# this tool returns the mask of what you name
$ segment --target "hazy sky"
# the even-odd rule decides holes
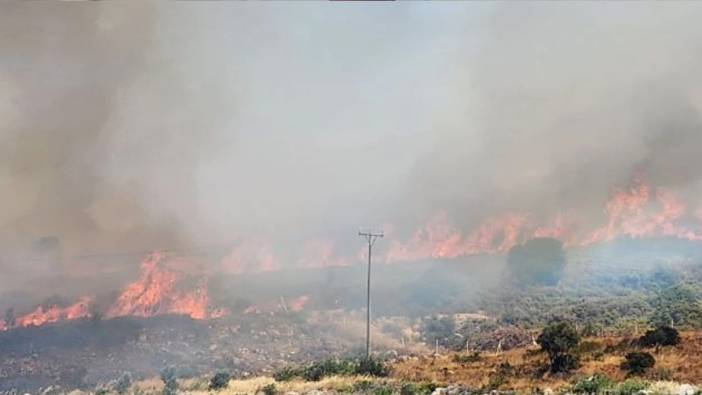
[[[701,58],[702,52],[702,4],[688,3],[334,3],[31,3],[4,3],[0,5],[0,245],[8,252],[28,248],[37,237],[56,236],[67,254],[230,243],[245,237],[268,238],[284,247],[308,238],[331,238],[343,245],[357,242],[354,232],[358,226],[392,224],[404,235],[438,210],[444,211],[465,228],[497,210],[525,210],[541,216],[568,209],[598,214],[613,185],[625,185],[637,171],[645,174],[654,184],[672,187],[693,201],[699,196],[702,90]]]

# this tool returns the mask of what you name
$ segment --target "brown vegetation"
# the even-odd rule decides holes
[[[470,388],[485,388],[494,383],[501,389],[531,390],[537,388],[557,388],[571,384],[574,379],[598,373],[605,375],[615,381],[622,381],[626,379],[626,372],[622,371],[620,366],[626,354],[637,349],[634,338],[620,337],[608,337],[602,338],[593,337],[584,339],[579,347],[580,367],[569,375],[556,375],[547,373],[545,368],[548,364],[547,355],[539,350],[538,346],[521,347],[501,353],[483,353],[478,360],[455,357],[456,353],[436,356],[426,355],[402,358],[393,364],[393,377],[399,380],[422,382],[451,383],[464,385]],[[702,332],[681,332],[682,342],[674,347],[664,347],[659,350],[645,349],[653,354],[656,360],[656,366],[642,377],[653,380],[671,380],[692,383],[702,383]],[[496,375],[500,375],[500,380],[496,380]],[[506,365],[511,369],[505,370]]]

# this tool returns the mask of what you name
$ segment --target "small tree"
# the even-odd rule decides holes
[[[655,365],[655,359],[650,353],[646,352],[631,352],[626,355],[624,360],[621,365],[621,369],[626,371],[632,375],[638,375],[644,373],[648,369]]]
[[[125,372],[114,384],[114,389],[119,395],[124,394],[128,391],[132,384],[132,378],[130,374],[131,373]]]
[[[537,339],[537,342],[541,347],[548,354],[550,362],[550,369],[552,373],[567,372],[577,367],[577,358],[570,353],[578,344],[580,340],[580,336],[574,327],[567,322],[561,321],[550,324],[544,328],[542,332]]]
[[[160,376],[161,379],[164,383],[163,395],[176,395],[177,389],[177,380],[176,369],[173,367],[166,367],[161,371]]]
[[[218,372],[211,378],[209,386],[209,390],[216,390],[226,388],[231,378],[230,374],[226,372]]]
[[[277,390],[275,384],[273,383],[271,383],[261,388],[261,393],[262,391],[264,395],[275,395],[277,394]]]
[[[9,308],[5,311],[4,318],[5,325],[7,329],[11,329],[15,327],[16,323],[16,319],[15,315],[14,310],[13,308]]]
[[[680,343],[680,339],[678,331],[676,329],[669,326],[660,326],[654,329],[649,330],[641,337],[639,339],[639,344],[644,347],[655,347],[676,345]]]

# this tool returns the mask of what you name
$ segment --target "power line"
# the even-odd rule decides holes
[[[383,232],[375,233],[370,231],[364,232],[359,230],[358,235],[365,237],[368,245],[368,257],[367,280],[367,288],[366,329],[366,359],[370,358],[370,330],[371,308],[371,294],[370,290],[371,284],[371,266],[372,248],[378,238],[384,237]]]

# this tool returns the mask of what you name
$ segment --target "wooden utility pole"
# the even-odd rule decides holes
[[[384,236],[383,232],[376,233],[369,231],[365,232],[359,231],[357,235],[365,237],[368,245],[368,256],[367,279],[367,288],[366,329],[366,359],[370,358],[370,331],[371,309],[371,293],[370,289],[371,285],[371,264],[372,248],[378,238],[382,238]]]

